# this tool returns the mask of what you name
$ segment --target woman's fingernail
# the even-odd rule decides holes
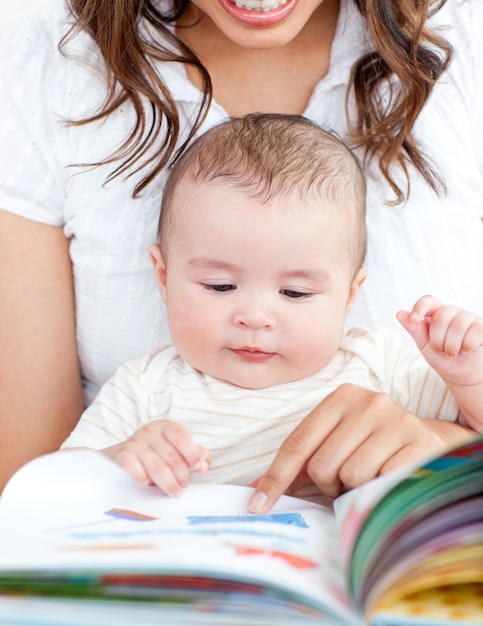
[[[267,493],[261,492],[256,492],[251,499],[249,503],[249,511],[252,513],[264,513],[266,510],[268,499]]]

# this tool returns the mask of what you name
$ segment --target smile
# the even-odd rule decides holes
[[[239,8],[241,8],[252,11],[270,11],[278,8],[286,4],[287,0],[229,0]]]
[[[284,21],[295,9],[300,0],[218,0],[220,4],[231,17],[241,24],[250,27],[268,27],[275,26]]]

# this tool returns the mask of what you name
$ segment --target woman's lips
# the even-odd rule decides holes
[[[282,21],[290,14],[297,4],[299,0],[287,0],[283,3],[279,0],[276,2],[275,6],[267,10],[263,8],[246,8],[246,6],[238,6],[233,0],[218,0],[225,10],[229,14],[240,23],[250,26],[260,27],[271,26]],[[243,0],[241,4],[250,6],[249,0]]]
[[[241,348],[239,349],[231,348],[232,352],[244,360],[254,362],[261,362],[266,361],[270,359],[274,356],[274,353],[270,353],[264,352],[256,348]]]

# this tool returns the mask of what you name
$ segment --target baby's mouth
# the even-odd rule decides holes
[[[239,8],[260,12],[261,11],[267,12],[278,8],[286,4],[287,0],[229,0]]]
[[[231,348],[231,351],[240,358],[245,361],[254,362],[259,362],[257,363],[268,361],[274,357],[276,353],[269,352],[265,352],[257,348],[249,347],[243,347],[241,348]]]

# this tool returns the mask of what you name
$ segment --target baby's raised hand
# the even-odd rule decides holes
[[[415,303],[411,312],[399,311],[396,317],[413,339],[426,360],[446,381],[462,385],[473,385],[483,382],[483,319],[477,315],[455,307],[441,304],[439,300],[432,296],[424,296]]]
[[[178,423],[167,420],[157,420],[145,425],[125,441],[102,450],[103,453],[119,465],[134,479],[139,482],[155,484],[170,496],[175,497],[182,495],[183,489],[190,484],[190,476],[193,471],[203,474],[208,470],[211,459],[208,451],[194,442],[191,435],[185,427]]]

